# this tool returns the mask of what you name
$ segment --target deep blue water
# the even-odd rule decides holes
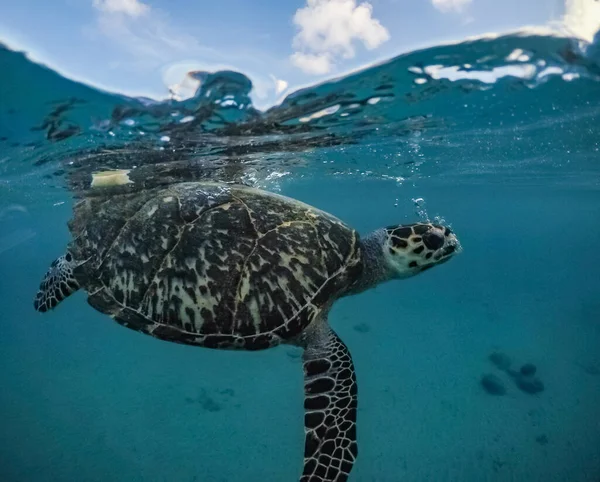
[[[600,59],[597,46],[582,46],[568,38],[517,35],[451,45],[410,53],[364,71],[292,94],[280,105],[262,113],[250,106],[248,78],[234,72],[205,75],[197,96],[182,102],[155,102],[110,94],[70,81],[12,51],[0,49],[0,297],[2,308],[0,346],[1,386],[0,481],[294,481],[300,475],[303,449],[302,370],[297,351],[287,346],[254,353],[209,350],[166,343],[124,328],[89,307],[80,291],[48,314],[35,313],[31,302],[48,264],[65,249],[73,200],[88,189],[92,172],[115,168],[130,169],[135,188],[201,178],[239,180],[297,198],[334,214],[365,234],[381,226],[439,216],[452,225],[465,250],[451,262],[416,277],[386,284],[336,303],[329,320],[353,353],[359,385],[358,458],[351,481],[599,481],[600,477]],[[514,367],[533,362],[545,389],[535,395],[520,390],[510,376],[494,367],[488,357],[497,350],[511,357]],[[489,395],[479,381],[489,373],[499,376],[508,390],[504,396]],[[451,80],[443,77],[454,67],[466,78]],[[491,72],[513,73],[490,82]]]

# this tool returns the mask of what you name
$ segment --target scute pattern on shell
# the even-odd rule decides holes
[[[107,199],[89,197],[77,206],[71,226],[75,239],[70,248],[78,260],[89,259],[76,272],[77,279],[88,292],[91,305],[129,327],[169,341],[223,348],[263,349],[298,335],[335,297],[361,274],[360,253],[357,233],[335,217],[292,199],[243,186],[206,183],[181,183],[169,187],[132,195],[117,195]]]

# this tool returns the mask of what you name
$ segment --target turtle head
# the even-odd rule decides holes
[[[392,278],[406,278],[417,274],[447,261],[462,250],[457,238],[450,228],[438,224],[420,223],[392,226],[385,228],[386,235],[383,250],[385,261]]]
[[[449,227],[427,223],[417,223],[413,224],[397,225],[379,229],[364,237],[361,241],[362,265],[362,273],[343,295],[356,294],[372,288],[383,282],[410,277],[418,274],[432,267],[445,262],[461,251],[460,243]]]

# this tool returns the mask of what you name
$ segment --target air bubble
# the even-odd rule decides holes
[[[445,219],[445,218],[439,215],[436,215],[433,220],[434,223],[440,225],[448,225],[448,224]]]
[[[419,218],[422,222],[429,222],[429,216],[428,216],[425,204],[426,204],[424,199],[420,197],[418,198],[413,198],[412,201],[415,207],[415,212]]]

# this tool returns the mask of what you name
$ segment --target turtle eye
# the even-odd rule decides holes
[[[431,250],[435,250],[439,249],[443,246],[445,241],[444,236],[440,232],[431,230],[423,235],[423,241],[426,247]]]

